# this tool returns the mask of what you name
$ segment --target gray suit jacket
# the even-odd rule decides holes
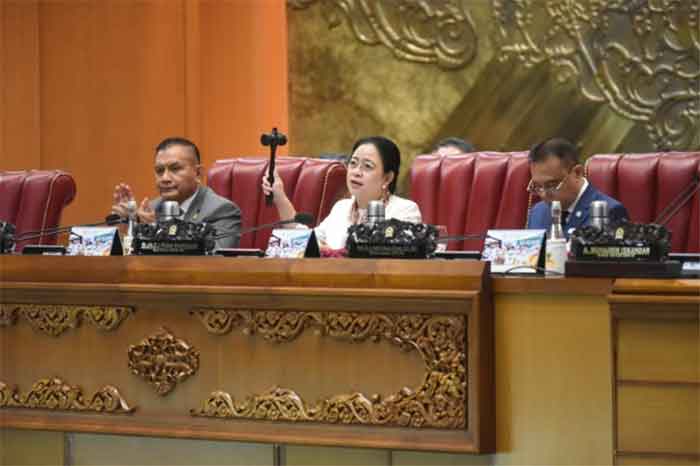
[[[228,248],[237,247],[239,240],[239,233],[241,226],[241,215],[239,207],[234,203],[227,199],[217,194],[209,188],[204,186],[200,186],[184,217],[184,221],[195,222],[202,222],[211,223],[216,231],[216,236],[225,235],[227,236],[216,240],[216,248]],[[162,202],[161,197],[153,200],[152,206],[157,213]]]

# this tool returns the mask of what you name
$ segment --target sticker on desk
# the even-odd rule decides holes
[[[484,241],[484,248],[482,254],[482,261],[491,261],[491,272],[500,273],[512,272],[517,273],[537,273],[537,267],[541,265],[541,256],[546,230],[489,230]]]
[[[114,255],[122,255],[122,249],[117,227],[74,227],[70,230],[69,237],[69,242],[67,250],[67,255],[105,256]]]
[[[314,231],[313,229],[297,229],[291,228],[289,229],[277,229],[273,230],[269,240],[267,249],[265,253],[266,257],[285,258],[319,257],[319,250]]]

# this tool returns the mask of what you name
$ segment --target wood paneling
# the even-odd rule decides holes
[[[495,294],[496,322],[496,399],[497,449],[493,464],[504,465],[543,464],[570,464],[603,465],[610,464],[612,457],[612,446],[609,324],[608,307],[602,286],[598,296],[571,294]],[[565,288],[568,279],[556,282]]]
[[[698,343],[700,328],[697,321],[693,322],[673,320],[662,321],[658,320],[621,320],[618,324],[618,378],[623,380],[658,381],[680,381],[700,383],[700,365]]]
[[[275,125],[287,131],[286,12],[283,0],[213,2],[202,0],[108,0],[87,2],[78,0],[2,0],[0,10],[2,44],[0,56],[0,169],[37,168],[69,170],[76,179],[78,195],[65,213],[62,224],[89,222],[102,217],[110,208],[112,187],[121,180],[132,184],[139,198],[154,194],[152,167],[153,147],[166,136],[181,135],[192,139],[200,146],[205,167],[222,156],[265,152],[259,147],[259,133]]]
[[[698,413],[700,413],[700,386],[618,386],[618,449],[623,451],[640,452],[666,452],[680,454],[700,454],[700,434]]]
[[[157,466],[165,465],[172,466],[185,465],[273,466],[272,445],[180,439],[161,439],[107,435],[75,434],[70,436],[71,461],[70,466],[108,466],[117,464],[124,465]]]
[[[39,1],[27,0],[3,0],[0,4],[0,169],[18,169],[41,166],[40,151],[41,146],[40,123],[39,73],[40,69],[39,42]]]
[[[610,296],[613,374],[614,447],[616,464],[688,464],[700,460],[700,382],[698,362],[700,361],[699,280],[644,280],[625,279],[616,281]]]

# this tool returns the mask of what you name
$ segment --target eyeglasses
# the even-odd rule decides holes
[[[559,181],[554,180],[546,183],[542,186],[535,184],[531,178],[526,189],[529,192],[535,194],[553,195],[554,194],[561,190],[564,184],[571,172],[571,170]]]
[[[347,166],[348,170],[358,169],[363,172],[366,173],[373,171],[377,166],[370,160],[362,160],[354,157],[347,161]]]

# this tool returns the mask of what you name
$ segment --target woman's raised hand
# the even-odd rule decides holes
[[[268,179],[267,174],[263,175],[262,182],[262,189],[265,195],[273,194],[273,199],[277,204],[277,200],[280,200],[286,197],[283,181],[279,174],[276,168],[274,171],[274,181],[272,185],[270,183]]]
[[[271,186],[268,180],[266,173],[263,177],[261,186],[265,195],[272,194],[274,204],[278,211],[279,219],[290,219],[295,217],[296,213],[295,209],[285,192],[283,181],[276,169],[274,171],[274,181]]]

